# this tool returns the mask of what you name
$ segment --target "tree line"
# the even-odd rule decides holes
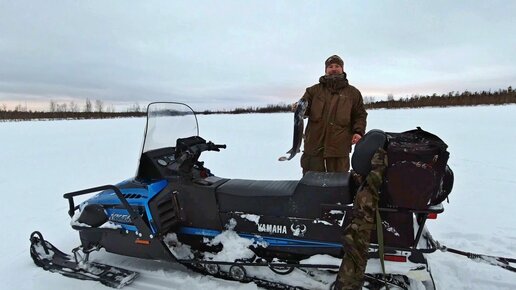
[[[376,101],[374,97],[365,96],[364,101],[366,109],[378,109],[383,108],[387,109],[410,108],[437,107],[464,106],[516,104],[516,93],[510,85],[507,89],[501,89],[494,91],[468,92],[470,91],[457,92],[453,91],[446,94],[416,95],[395,100],[393,95],[389,94],[386,100]],[[18,105],[12,110],[8,110],[5,104],[0,105],[0,120],[63,119],[91,119],[112,118],[141,117],[146,115],[145,111],[137,102],[128,108],[124,112],[116,111],[112,105],[107,106],[100,100],[91,101],[87,99],[82,107],[73,101],[66,103],[61,103],[51,100],[48,111],[38,111],[28,110],[26,106]],[[291,111],[291,104],[286,104],[271,104],[264,107],[241,107],[229,110],[207,110],[195,112],[197,114],[232,114],[255,113],[266,113],[287,112]]]
[[[439,107],[466,106],[491,105],[495,105],[516,104],[516,93],[510,85],[507,89],[500,89],[494,92],[488,91],[474,92],[464,91],[462,92],[454,91],[444,94],[438,95],[435,93],[431,95],[414,95],[410,97],[406,97],[395,100],[393,95],[389,94],[386,100],[375,101],[375,97],[367,96],[363,96],[364,104],[366,109],[379,109],[383,108],[387,109],[408,108]],[[265,107],[252,107],[238,108],[231,110],[223,110],[213,111],[207,110],[199,113],[202,114],[230,114],[253,113],[263,113],[286,112],[291,111],[292,104],[279,104],[277,105],[268,105]]]
[[[145,109],[144,111],[137,102],[131,106],[125,111],[116,111],[113,105],[105,106],[101,100],[94,100],[94,102],[87,98],[82,106],[74,101],[60,103],[54,100],[50,100],[48,111],[38,110],[28,110],[26,106],[18,105],[12,110],[8,110],[5,104],[0,105],[0,120],[12,120],[17,121],[37,119],[41,120],[62,119],[95,119],[114,118],[137,117],[142,117],[146,115]]]
[[[516,93],[510,85],[507,89],[500,89],[493,92],[489,91],[473,92],[466,91],[462,92],[450,92],[446,94],[438,95],[434,93],[433,95],[415,95],[409,98],[402,98],[396,101],[390,94],[386,101],[379,101],[366,104],[366,108],[371,109],[375,109],[384,108],[388,109],[405,108],[440,107],[463,106],[494,105],[499,105],[512,104],[516,103]]]

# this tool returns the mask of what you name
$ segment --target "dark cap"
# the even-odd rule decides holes
[[[339,64],[342,68],[344,63],[343,60],[337,55],[331,55],[325,62],[325,68],[326,68],[331,64]]]

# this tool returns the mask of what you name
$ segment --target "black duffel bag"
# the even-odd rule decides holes
[[[437,136],[417,127],[417,129],[399,133],[384,132],[379,130],[372,130],[365,135],[356,146],[352,159],[353,169],[362,176],[367,175],[370,169],[370,161],[377,148],[382,146],[387,152],[388,162],[380,194],[380,202],[382,206],[392,206],[401,208],[422,209],[441,202],[446,199],[451,190],[453,183],[453,173],[447,165],[449,154],[446,143]]]

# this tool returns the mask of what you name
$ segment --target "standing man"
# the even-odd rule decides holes
[[[304,152],[301,158],[301,165],[304,174],[308,171],[331,172],[349,172],[349,155],[351,151],[351,145],[357,143],[365,132],[367,113],[364,108],[362,96],[359,90],[349,84],[344,71],[344,62],[338,55],[332,55],[325,62],[325,75],[319,78],[319,83],[308,88],[302,98],[309,103],[305,115],[309,120],[305,131]]]

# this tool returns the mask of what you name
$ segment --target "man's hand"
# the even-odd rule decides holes
[[[294,112],[296,111],[298,104],[298,102],[295,102],[291,104],[291,111]]]
[[[352,137],[352,144],[355,144],[363,137],[359,134],[354,134]]]

